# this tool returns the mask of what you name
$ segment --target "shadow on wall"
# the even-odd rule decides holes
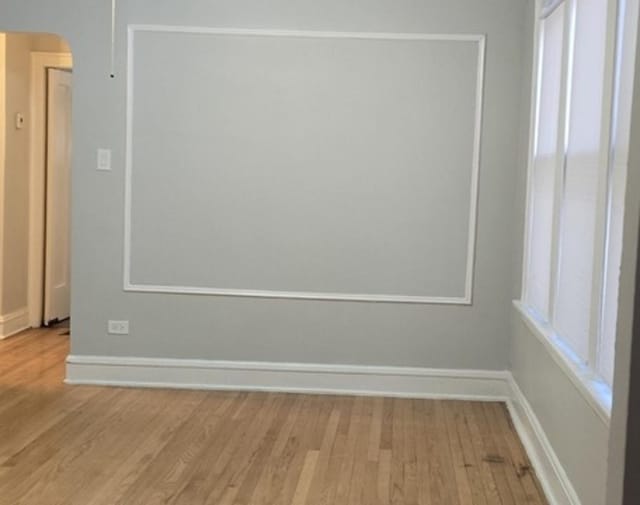
[[[10,336],[24,329],[43,324],[45,271],[44,267],[46,173],[46,118],[47,78],[49,69],[62,69],[69,73],[71,65],[71,52],[68,43],[59,36],[50,34],[0,33],[0,178],[3,182],[0,189],[0,339]],[[64,244],[64,254],[68,254],[68,245]],[[63,196],[68,204],[68,193]]]

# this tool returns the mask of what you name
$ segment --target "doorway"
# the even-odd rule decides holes
[[[45,216],[44,251],[43,313],[42,318],[45,326],[55,322],[64,321],[70,317],[70,216],[69,212],[71,152],[71,109],[72,77],[70,69],[47,68],[47,123],[46,132]]]
[[[72,59],[68,44],[58,35],[37,33],[0,33],[0,339],[12,336],[30,328],[35,328],[70,317],[69,294],[69,184],[71,143]]]
[[[65,51],[33,51],[31,55],[31,108],[32,112],[31,131],[30,175],[29,294],[29,326],[33,328],[53,325],[70,318],[70,188],[72,133],[72,55]]]

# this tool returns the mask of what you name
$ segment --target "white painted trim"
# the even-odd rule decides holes
[[[6,52],[6,34],[0,32],[0,187],[3,193],[5,187],[6,141]],[[4,203],[0,207],[0,259],[2,256],[2,250],[4,246]],[[0,261],[0,286],[4,286],[4,261]],[[0,289],[0,307],[2,303],[2,293]],[[4,195],[0,195],[0,199],[4,200]]]
[[[529,121],[528,145],[526,175],[525,218],[524,223],[521,280],[521,299],[528,299],[528,276],[530,256],[531,236],[531,230],[533,218],[533,199],[531,189],[533,182],[535,153],[537,149],[538,135],[538,126],[540,103],[540,81],[543,51],[543,40],[540,34],[542,28],[539,18],[541,6],[540,2],[535,2],[533,37],[532,78],[531,83]]]
[[[42,323],[44,264],[44,245],[45,213],[44,209],[45,193],[46,154],[46,68],[53,68],[72,69],[72,58],[71,53],[31,52],[31,86],[30,95],[31,117],[29,163],[30,170],[29,181],[29,241],[28,264],[28,291],[29,323],[30,327],[39,327]]]
[[[451,398],[496,401],[505,401],[508,397],[508,371],[455,370],[400,367],[286,363],[214,361],[183,359],[143,358],[95,356],[71,356],[67,358],[67,383],[138,387],[221,390],[276,391],[321,394],[370,395],[424,398]]]
[[[605,53],[603,75],[601,132],[599,166],[607,168],[598,172],[595,230],[594,234],[591,300],[591,308],[589,332],[588,361],[595,370],[599,369],[605,308],[605,298],[607,262],[612,199],[611,186],[615,163],[614,149],[618,91],[620,87],[618,67],[618,1],[608,1]]]
[[[394,295],[354,294],[276,291],[239,289],[204,288],[184,286],[142,285],[129,283],[124,286],[124,291],[135,292],[200,295],[244,297],[282,299],[320,300],[363,302],[382,302],[389,303],[471,305],[471,300],[452,297],[429,297]]]
[[[28,328],[29,328],[29,313],[27,307],[22,308],[5,315],[0,316],[0,340],[7,338]]]
[[[189,26],[144,24],[130,24],[128,28],[130,33],[138,31],[176,33],[206,34],[217,35],[233,35],[267,37],[323,38],[343,39],[378,40],[407,40],[480,42],[485,39],[485,34],[467,34],[463,33],[449,34],[416,33],[379,32],[316,31],[312,30],[259,29],[230,28]]]
[[[507,404],[514,426],[531,462],[536,474],[550,505],[581,505],[581,502],[565,470],[555,452],[530,404],[520,389],[514,378],[510,375],[509,382],[511,393],[511,400]]]
[[[558,114],[558,130],[557,134],[553,192],[551,241],[550,270],[550,278],[548,296],[549,302],[547,316],[549,321],[556,322],[557,304],[557,299],[560,283],[560,268],[562,260],[562,235],[564,224],[564,208],[563,204],[565,199],[567,158],[569,139],[572,101],[571,89],[573,80],[574,60],[574,53],[577,9],[575,0],[567,0],[563,6],[563,24],[560,92]]]
[[[601,378],[597,377],[591,369],[574,355],[571,350],[555,333],[551,326],[537,319],[533,313],[520,301],[514,301],[513,303],[523,321],[532,333],[543,345],[551,357],[574,385],[578,391],[606,426],[610,424],[612,400],[611,389]]]
[[[347,32],[216,28],[134,24],[128,26],[127,63],[126,152],[125,177],[123,288],[129,292],[163,293],[285,299],[294,299],[423,304],[472,305],[477,227],[479,179],[485,68],[486,38],[484,34],[447,34]],[[397,40],[468,42],[478,43],[477,81],[476,86],[476,109],[470,196],[470,206],[464,295],[460,297],[422,296],[398,295],[306,292],[244,289],[226,289],[211,287],[177,286],[137,284],[131,282],[131,234],[132,182],[133,112],[135,53],[134,49],[135,33],[141,31],[156,32],[273,37],[362,39],[367,40]]]
[[[542,3],[542,7],[540,15],[540,19],[544,19],[551,15],[565,0],[544,0]]]
[[[478,41],[478,59],[476,89],[476,111],[474,131],[473,153],[470,198],[468,241],[465,287],[465,302],[471,305],[473,297],[473,284],[477,235],[477,223],[479,191],[479,182],[481,147],[483,104],[484,82],[486,47],[486,38],[482,35]]]

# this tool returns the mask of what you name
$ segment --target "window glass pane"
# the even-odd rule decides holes
[[[551,256],[551,241],[553,222],[553,208],[559,113],[562,69],[563,37],[565,5],[561,5],[548,17],[542,22],[541,59],[539,72],[538,111],[536,125],[536,140],[534,148],[534,159],[531,184],[529,245],[527,289],[526,298],[528,303],[544,317],[548,316]]]
[[[603,93],[607,14],[607,2],[600,0],[580,0],[576,5],[575,30],[574,34],[571,84],[568,93],[569,117],[561,217],[559,266],[554,317],[554,326],[559,336],[565,340],[581,359],[587,361],[589,354],[590,329],[596,219],[599,173],[607,168],[601,162],[601,149]]]
[[[628,159],[633,78],[637,28],[635,22],[638,16],[637,12],[628,12],[631,6],[628,2],[621,1],[619,19],[623,22],[618,35],[618,46],[621,50],[618,54],[616,92],[614,104],[614,114],[612,144],[613,153],[609,184],[609,216],[605,272],[604,297],[601,334],[599,344],[596,370],[607,383],[612,385],[613,379],[620,268],[622,251],[622,244],[625,190],[628,165]],[[634,4],[636,10],[638,5]]]

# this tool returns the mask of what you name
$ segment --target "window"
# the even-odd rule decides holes
[[[625,182],[627,167],[635,28],[625,0],[547,0],[541,5],[537,26],[537,72],[529,178],[528,217],[523,292],[523,305],[530,316],[550,330],[553,342],[559,342],[558,350],[597,380],[611,386],[613,371]]]
[[[537,113],[533,167],[531,181],[531,205],[529,274],[526,299],[535,310],[544,318],[548,318],[549,314],[552,251],[550,231],[553,227],[553,213],[557,158],[562,66],[565,8],[562,4],[542,22],[541,30],[542,36],[540,54]]]

